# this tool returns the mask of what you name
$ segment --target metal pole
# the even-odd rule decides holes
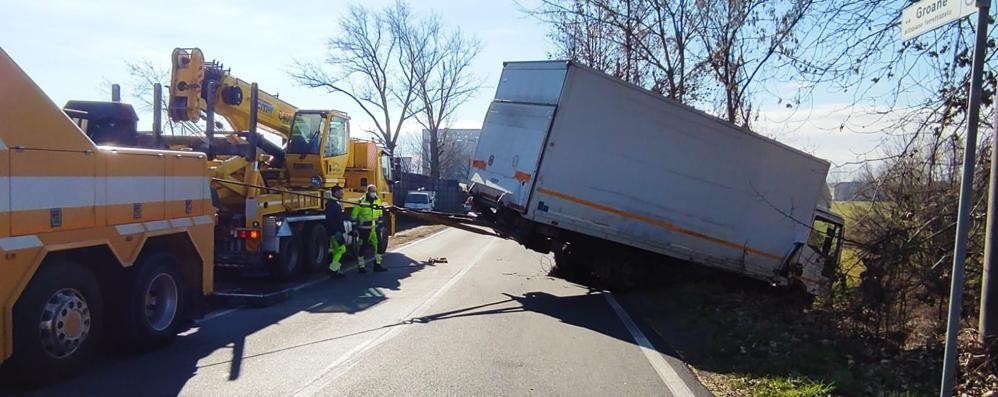
[[[959,328],[964,280],[964,273],[967,239],[971,206],[972,184],[974,172],[977,135],[980,115],[981,90],[984,58],[986,47],[990,0],[977,0],[978,12],[978,20],[968,108],[968,122],[964,160],[961,178],[961,187],[951,280],[951,288],[942,379],[939,397],[951,397],[955,383],[956,367],[957,336]]]
[[[998,243],[998,230],[995,230],[997,218],[996,211],[998,211],[998,151],[995,146],[998,141],[998,112],[996,112],[993,123],[992,138],[991,167],[990,176],[985,254],[982,272],[981,298],[979,316],[979,337],[984,346],[989,348],[989,355],[993,358],[998,358],[998,315],[993,304],[998,301],[998,264],[998,255],[993,251]]]
[[[111,98],[112,102],[120,102],[120,85],[118,84],[112,84],[111,89]]]
[[[157,147],[161,147],[162,143],[162,86],[158,83],[154,83],[153,88],[153,131],[155,139],[155,143]]]
[[[205,133],[207,140],[207,155],[209,159],[214,159],[212,147],[212,143],[214,136],[214,113],[216,82],[209,82],[207,87],[206,104],[206,126]]]

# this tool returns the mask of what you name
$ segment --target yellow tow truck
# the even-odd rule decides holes
[[[48,380],[70,375],[89,364],[99,340],[114,340],[116,344],[141,348],[171,342],[179,330],[204,311],[204,299],[213,289],[214,210],[212,206],[206,154],[197,152],[106,146],[99,142],[107,131],[100,131],[101,136],[88,135],[81,127],[86,117],[68,118],[0,48],[0,154],[0,363],[18,379]]]

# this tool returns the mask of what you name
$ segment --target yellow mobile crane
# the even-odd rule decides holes
[[[201,50],[196,48],[176,48],[172,55],[172,82],[170,86],[168,114],[172,120],[195,122],[206,119],[206,151],[212,160],[211,166],[213,194],[219,215],[216,237],[216,264],[220,266],[249,267],[264,267],[278,278],[287,278],[303,267],[307,271],[320,271],[328,262],[329,236],[322,221],[327,189],[337,185],[345,187],[344,207],[349,208],[362,197],[368,184],[375,184],[383,202],[391,203],[391,158],[373,142],[350,138],[348,114],[334,110],[302,110],[233,76],[216,61],[206,61]],[[216,137],[214,114],[222,116],[235,131],[223,133],[223,138]],[[394,214],[388,214],[388,225],[381,240],[384,249],[394,224]],[[281,139],[279,145],[257,131],[258,124]],[[184,144],[183,138],[168,140],[172,145]]]

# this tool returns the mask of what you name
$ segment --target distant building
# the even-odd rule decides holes
[[[867,182],[857,182],[843,182],[831,184],[832,196],[834,201],[873,201],[875,194],[875,190],[873,185]]]
[[[476,148],[481,131],[480,129],[452,129],[439,129],[438,134],[438,140],[443,146],[441,158],[441,179],[453,179],[463,183],[467,183],[470,164]],[[426,175],[430,173],[430,131],[424,128],[422,135],[423,152],[421,156],[421,173]]]
[[[402,156],[398,158],[400,164],[401,172],[417,174],[421,173],[420,166],[419,162],[414,160],[413,156]]]

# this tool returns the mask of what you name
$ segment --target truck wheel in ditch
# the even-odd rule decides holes
[[[614,291],[626,290],[635,287],[641,279],[646,264],[642,262],[642,255],[635,252],[633,248],[615,246],[600,250],[600,254],[596,258],[594,268],[594,275],[596,286]]]
[[[164,252],[156,252],[140,260],[129,273],[129,293],[121,304],[124,308],[120,333],[121,339],[129,348],[141,350],[162,346],[174,340],[187,318],[187,294],[179,260],[172,254]]]
[[[579,254],[573,251],[571,246],[565,245],[554,250],[555,265],[551,270],[551,275],[562,278],[566,280],[583,284],[589,283],[589,279],[592,271],[590,263],[582,258]]]
[[[305,245],[305,254],[303,263],[305,271],[311,273],[317,272],[324,269],[329,263],[330,259],[330,238],[325,227],[320,223],[315,223],[307,234]]]
[[[301,262],[302,244],[298,236],[281,237],[280,241],[280,251],[275,261],[271,264],[270,271],[272,278],[278,281],[284,281],[289,279],[296,274]]]
[[[69,375],[88,364],[92,356],[104,322],[102,308],[103,302],[99,285],[93,274],[81,265],[61,260],[44,264],[34,276],[13,308],[14,351],[8,365],[19,381],[30,383],[53,381]]]

